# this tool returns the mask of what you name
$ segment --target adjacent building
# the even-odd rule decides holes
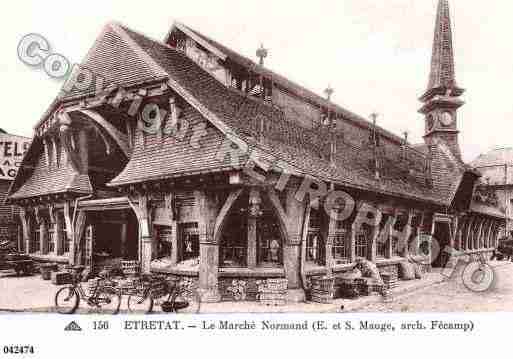
[[[324,98],[264,67],[267,50],[258,49],[258,64],[187,26],[176,22],[161,42],[116,23],[106,25],[79,69],[74,74],[35,127],[35,137],[9,194],[9,202],[20,206],[25,250],[37,259],[86,264],[94,268],[127,260],[139,261],[144,272],[159,271],[190,279],[201,290],[205,302],[230,299],[234,283],[247,293],[253,293],[258,280],[268,278],[288,278],[289,300],[301,300],[310,277],[352,270],[358,257],[368,258],[385,271],[395,271],[411,252],[402,247],[391,228],[412,240],[422,233],[435,235],[443,249],[447,245],[467,253],[488,253],[495,247],[498,230],[504,225],[504,215],[496,206],[473,202],[474,188],[481,174],[463,162],[458,141],[462,89],[456,82],[448,0],[439,0],[428,88],[420,98],[425,124],[425,143],[414,145],[354,113],[330,101],[330,88]],[[434,266],[443,266],[447,260],[446,255],[436,255]],[[334,191],[348,194],[330,204]],[[363,211],[369,212],[364,221],[357,215]],[[331,215],[349,209],[344,216]]]
[[[24,137],[12,135],[0,128],[0,242],[9,241],[18,243],[18,247],[23,249],[22,237],[20,231],[18,211],[16,207],[12,205],[8,205],[4,204],[10,185],[16,176],[17,170],[22,160],[24,154],[30,144],[30,139]]]
[[[513,148],[497,148],[481,155],[472,162],[471,166],[478,170],[482,175],[479,185],[476,189],[475,200],[478,201],[492,203],[501,208],[505,215],[506,225],[506,230],[508,235],[513,229]]]

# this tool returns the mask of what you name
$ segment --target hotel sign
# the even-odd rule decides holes
[[[21,164],[24,155],[28,149],[30,144],[30,139],[23,137],[2,133],[0,133],[0,180],[13,180],[16,176],[17,171]]]

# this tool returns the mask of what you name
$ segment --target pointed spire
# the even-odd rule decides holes
[[[431,70],[429,80],[428,89],[423,97],[425,98],[434,93],[446,94],[448,90],[452,90],[451,94],[455,96],[461,95],[465,91],[457,86],[455,75],[455,66],[453,44],[451,22],[449,4],[448,0],[439,0],[437,11],[437,16],[435,29],[431,65]]]

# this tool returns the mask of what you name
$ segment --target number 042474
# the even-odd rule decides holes
[[[6,354],[34,354],[35,352],[34,347],[31,345],[7,345],[3,346],[3,353]]]

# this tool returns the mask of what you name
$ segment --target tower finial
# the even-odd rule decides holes
[[[325,94],[328,101],[332,100],[331,99],[331,97],[335,91],[331,86],[332,85],[328,85],[328,87],[324,90],[324,94]]]
[[[429,81],[427,90],[421,97],[422,106],[418,111],[425,115],[425,142],[432,148],[437,148],[442,144],[446,146],[456,158],[461,159],[461,152],[458,139],[458,117],[457,110],[465,104],[460,97],[465,90],[457,86],[455,75],[455,65],[449,4],[449,0],[439,0],[438,3]]]
[[[259,65],[262,66],[264,65],[264,60],[268,55],[268,50],[265,48],[264,48],[263,44],[261,44],[259,49],[257,49],[256,54],[256,55],[259,59]]]
[[[458,87],[456,82],[454,54],[451,21],[449,4],[449,0],[439,0],[438,4],[436,21],[433,44],[430,74],[427,91],[422,98],[426,98],[433,93],[444,95],[448,93],[458,97],[465,91]]]

